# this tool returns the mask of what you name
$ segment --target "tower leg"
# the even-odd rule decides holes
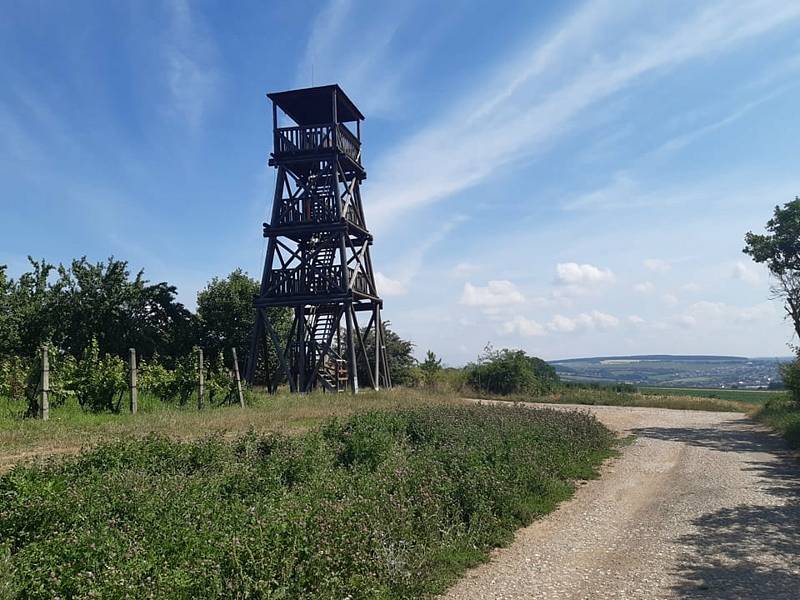
[[[296,362],[298,371],[297,375],[298,377],[297,390],[301,392],[305,391],[306,387],[306,334],[305,307],[302,306],[295,309],[297,324],[297,360]]]
[[[348,382],[351,392],[355,394],[358,393],[357,363],[353,331],[352,305],[352,301],[348,301],[345,306],[346,326],[346,341],[348,349]]]
[[[380,388],[380,367],[382,350],[381,345],[381,331],[380,308],[376,302],[374,310],[375,342],[374,388],[377,392]]]
[[[245,375],[245,380],[248,384],[252,385],[254,381],[257,364],[258,352],[259,346],[264,336],[264,324],[262,314],[260,310],[256,310],[256,320],[252,334]],[[265,363],[267,358],[265,354]]]

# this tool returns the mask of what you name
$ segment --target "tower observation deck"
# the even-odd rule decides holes
[[[384,350],[384,329],[381,317],[382,301],[376,288],[370,250],[373,238],[367,227],[359,187],[366,177],[361,154],[361,122],[365,118],[337,84],[267,94],[272,103],[273,127],[273,151],[268,164],[278,170],[270,222],[263,224],[267,250],[259,294],[254,301],[256,319],[245,377],[252,383],[265,345],[271,343],[291,391],[305,392],[319,387],[329,391],[358,391],[359,383],[376,389],[392,386]],[[281,336],[266,308],[289,307],[294,316],[288,335]],[[363,328],[359,325],[358,314],[367,322]],[[274,389],[274,377],[267,382]],[[278,126],[289,119],[289,126]]]

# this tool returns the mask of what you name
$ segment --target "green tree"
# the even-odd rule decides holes
[[[95,339],[101,355],[127,356],[128,348],[135,347],[143,358],[158,353],[171,358],[187,353],[196,341],[194,317],[176,298],[176,288],[164,282],[151,284],[145,280],[141,271],[132,279],[126,262],[112,258],[106,262],[90,263],[84,258],[74,260],[70,265],[55,267],[45,261],[29,259],[32,268],[15,281],[7,278],[4,272],[0,276],[0,304],[4,309],[0,318],[0,353],[33,357],[42,343],[50,342],[57,348],[77,358],[82,356]]]
[[[36,355],[41,344],[52,337],[58,326],[58,319],[52,308],[53,299],[48,280],[55,267],[44,261],[36,261],[28,257],[32,269],[22,274],[16,282],[4,276],[3,292],[8,313],[2,318],[4,322],[4,329],[10,336],[1,342],[3,353],[31,358]]]
[[[442,360],[438,358],[434,352],[429,349],[426,353],[426,357],[424,361],[420,363],[419,368],[422,372],[424,381],[426,385],[432,385],[435,381],[442,368]]]
[[[15,289],[14,282],[7,277],[5,265],[0,265],[0,361],[5,356],[9,356],[19,348],[19,335],[18,326],[16,320],[16,311],[14,306],[15,296]]]
[[[796,335],[800,338],[800,197],[781,206],[775,206],[773,217],[766,224],[767,234],[756,234],[751,231],[746,234],[743,252],[751,256],[755,262],[766,264],[775,281],[772,287],[773,295],[783,300],[787,315],[792,321]]]
[[[213,278],[202,291],[198,293],[197,303],[202,345],[210,357],[216,357],[222,354],[230,365],[231,348],[236,348],[242,373],[249,353],[251,335],[255,322],[255,312],[252,301],[259,291],[259,283],[239,268],[224,278]],[[286,338],[291,324],[291,310],[284,308],[269,308],[268,313],[271,323],[282,340]],[[267,355],[264,363],[260,365],[262,371],[268,367],[274,376],[279,375],[277,356],[270,341],[267,345]]]
[[[390,322],[386,321],[384,325],[384,343],[389,370],[393,385],[411,385],[414,381],[413,372],[416,362],[413,356],[414,343],[403,339],[389,327]],[[367,368],[363,353],[359,351],[357,355],[357,363],[359,375],[359,385],[363,387],[368,386],[369,382],[366,369]],[[370,365],[374,365],[375,349],[374,328],[370,334],[366,337],[366,331],[362,329],[362,335],[365,335],[365,344]]]
[[[53,338],[65,350],[76,356],[82,355],[90,346],[93,339],[97,340],[100,353],[124,357],[130,347],[134,347],[144,358],[156,354],[172,358],[188,353],[196,342],[196,326],[194,316],[176,298],[177,292],[175,287],[164,282],[149,284],[141,270],[131,279],[127,262],[109,258],[107,262],[90,263],[84,258],[73,260],[69,267],[59,266],[57,279],[53,286],[52,321],[59,323]]]

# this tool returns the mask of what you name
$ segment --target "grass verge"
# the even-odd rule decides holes
[[[696,397],[745,402],[759,405],[773,399],[780,399],[788,397],[788,393],[784,391],[772,390],[751,390],[700,388],[675,388],[653,387],[640,387],[640,392],[645,395],[670,396]]]
[[[770,400],[764,405],[754,414],[754,418],[777,431],[786,439],[790,446],[796,449],[800,449],[800,405],[792,401],[787,398]]]
[[[518,395],[508,396],[483,396],[488,399],[518,402],[528,402],[591,405],[622,406],[687,410],[697,410],[721,412],[751,412],[754,408],[753,404],[745,402],[688,396],[646,394],[627,392],[618,392],[611,389],[594,389],[566,388],[555,393],[536,397]]]
[[[347,598],[422,598],[443,590],[465,567],[485,559],[491,548],[509,541],[515,529],[548,512],[572,493],[574,480],[595,477],[599,463],[612,452],[615,437],[590,414],[542,409],[446,406],[360,413],[345,419],[333,419],[306,433],[293,436],[252,433],[230,442],[217,438],[184,442],[157,437],[106,444],[79,456],[49,464],[18,467],[0,478],[0,573],[5,573],[8,597],[176,597]]]
[[[377,393],[367,390],[355,397],[348,394],[336,395],[317,393],[300,396],[287,394],[273,395],[249,391],[245,410],[236,406],[208,406],[199,411],[195,405],[180,406],[161,402],[151,397],[142,397],[138,415],[84,412],[75,402],[51,409],[51,418],[46,423],[35,419],[23,419],[10,411],[0,415],[0,474],[23,459],[76,453],[82,449],[122,439],[136,439],[151,434],[186,440],[217,434],[226,437],[235,437],[251,430],[260,433],[275,431],[290,434],[304,431],[330,417],[339,417],[370,409],[390,410],[395,408],[457,402],[454,396],[428,394],[411,390],[394,390]]]

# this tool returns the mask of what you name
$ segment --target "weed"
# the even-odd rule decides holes
[[[572,492],[573,480],[592,477],[615,443],[612,434],[588,413],[535,409],[446,405],[387,411],[371,411],[328,421],[303,435],[252,432],[229,442],[218,436],[201,441],[183,442],[156,436],[107,444],[73,458],[42,465],[19,466],[0,478],[0,537],[8,547],[0,557],[0,568],[12,577],[6,588],[26,598],[107,597],[420,598],[439,592],[466,567],[486,558],[489,549],[509,541],[514,530],[552,509]]]

